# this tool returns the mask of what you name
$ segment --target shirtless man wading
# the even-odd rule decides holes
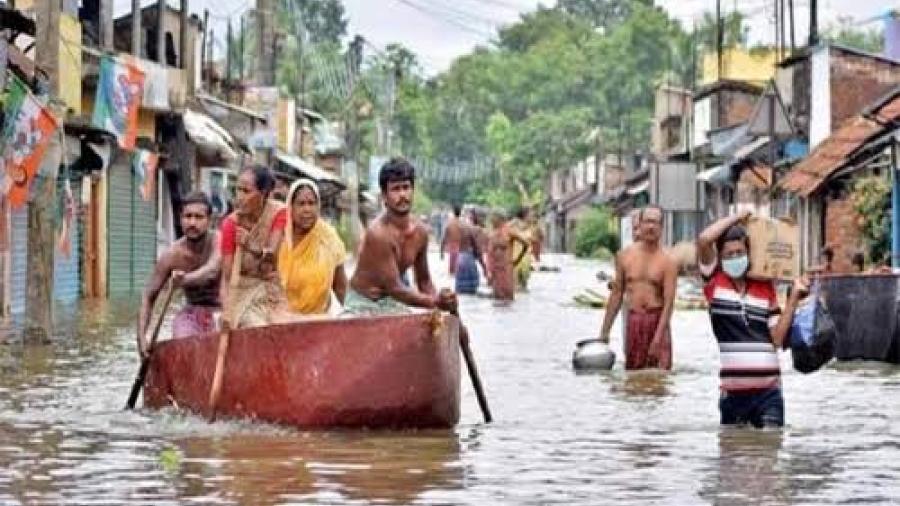
[[[625,337],[626,369],[631,370],[649,368],[672,369],[672,352],[669,326],[674,306],[677,282],[677,266],[665,253],[659,245],[662,228],[663,214],[662,209],[650,205],[640,211],[638,241],[618,253],[616,260],[616,275],[603,323],[600,340],[608,344],[611,327],[623,303],[623,296],[628,305],[627,318],[627,333]]]
[[[447,224],[443,234],[441,246],[441,259],[443,259],[445,252],[448,256],[448,271],[451,276],[456,274],[458,265],[461,245],[463,238],[464,225],[461,219],[461,207],[458,203],[453,206],[453,214]]]
[[[456,308],[456,296],[449,288],[437,292],[432,282],[427,261],[428,233],[427,226],[412,216],[411,211],[415,181],[415,168],[403,158],[393,158],[380,169],[379,182],[386,211],[375,219],[366,231],[360,251],[359,262],[350,283],[350,289],[345,302],[345,309],[348,313],[358,315],[400,313],[408,311],[407,306],[434,308],[450,311]],[[401,274],[411,267],[413,268],[417,290],[407,286],[401,280]]]
[[[162,288],[171,276],[174,286],[181,286],[188,303],[174,318],[172,329],[174,339],[215,331],[214,315],[220,308],[219,296],[218,233],[209,230],[212,208],[206,193],[196,192],[184,197],[180,219],[184,236],[175,242],[159,259],[144,291],[140,310],[138,334],[138,348],[142,356],[147,356],[149,341],[146,335],[153,306]]]

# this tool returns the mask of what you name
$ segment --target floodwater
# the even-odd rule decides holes
[[[496,421],[484,426],[465,375],[462,421],[455,430],[414,432],[306,432],[239,422],[206,423],[203,419],[175,411],[126,413],[121,411],[136,370],[133,330],[134,305],[83,307],[81,320],[71,320],[50,344],[0,346],[0,505],[9,504],[437,504],[773,504],[900,503],[900,369],[874,364],[841,364],[807,377],[789,369],[789,356],[783,357],[787,428],[776,431],[719,428],[717,405],[717,353],[704,312],[677,313],[674,320],[675,370],[667,375],[649,373],[625,375],[619,363],[611,374],[575,375],[570,364],[574,342],[596,335],[601,312],[574,307],[568,301],[584,287],[596,288],[596,264],[556,257],[561,273],[535,273],[530,291],[509,308],[495,308],[488,299],[463,298],[460,310],[472,333],[474,349]]]

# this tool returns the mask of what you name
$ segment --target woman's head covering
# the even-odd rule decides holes
[[[321,207],[321,199],[319,189],[315,181],[307,178],[300,178],[293,182],[287,194],[286,202],[287,208],[287,223],[285,233],[285,237],[288,247],[292,248],[294,246],[293,237],[293,226],[292,209],[293,201],[297,192],[304,187],[311,189],[315,195],[319,210]]]

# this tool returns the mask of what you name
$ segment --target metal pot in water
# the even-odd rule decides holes
[[[614,364],[616,356],[614,351],[606,344],[597,339],[589,339],[577,343],[575,352],[573,354],[573,365],[575,369],[584,370],[611,370]]]

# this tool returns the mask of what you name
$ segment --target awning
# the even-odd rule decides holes
[[[648,191],[649,187],[649,180],[646,179],[641,182],[633,186],[628,187],[626,193],[633,196]]]
[[[186,132],[191,141],[195,143],[200,148],[213,151],[224,161],[229,162],[237,159],[236,145],[231,135],[210,116],[187,109],[183,115],[183,119]]]
[[[731,171],[729,166],[723,165],[719,165],[703,171],[697,174],[696,179],[699,181],[714,185],[715,186],[721,186],[728,183],[730,179],[730,175]]]
[[[300,158],[300,157],[281,152],[277,152],[276,158],[281,162],[289,166],[299,173],[298,175],[314,180],[319,184],[332,184],[342,189],[346,188],[346,184],[336,175]]]
[[[742,146],[735,151],[734,154],[735,161],[740,161],[748,157],[758,150],[765,146],[769,143],[769,136],[762,136]]]
[[[708,137],[710,140],[712,154],[722,158],[734,156],[738,149],[744,146],[751,141],[752,137],[748,133],[748,126],[745,122],[731,126],[720,128],[709,132]]]

